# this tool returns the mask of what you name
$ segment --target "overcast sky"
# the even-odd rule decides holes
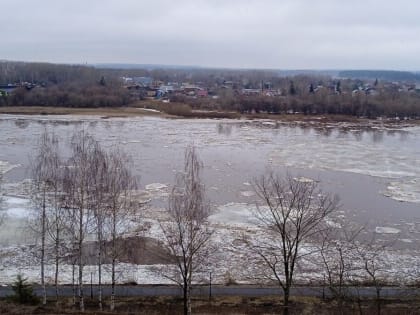
[[[420,70],[420,1],[413,0],[386,1],[382,0],[214,0],[80,0],[0,0],[0,59],[73,63],[122,63],[188,65],[240,68],[319,69],[385,69]]]

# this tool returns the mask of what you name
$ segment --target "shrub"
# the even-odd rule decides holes
[[[14,292],[14,295],[10,296],[11,300],[17,303],[22,304],[35,304],[39,303],[39,301],[38,297],[34,294],[32,284],[31,286],[28,282],[27,284],[27,279],[22,277],[23,276],[19,274],[17,277],[16,281],[13,283],[12,288]]]

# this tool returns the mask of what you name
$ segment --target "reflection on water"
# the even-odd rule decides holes
[[[232,124],[220,123],[218,123],[217,126],[217,130],[219,134],[221,134],[229,136],[232,132]]]
[[[384,133],[383,131],[376,130],[371,132],[372,136],[372,139],[374,143],[379,143],[383,141]]]
[[[27,120],[19,119],[15,121],[15,125],[19,128],[23,129],[27,128],[30,122]]]

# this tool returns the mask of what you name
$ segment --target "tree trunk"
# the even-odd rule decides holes
[[[79,293],[78,291],[79,299],[79,305],[80,311],[84,312],[84,300],[83,283],[83,267],[81,262],[79,262]]]
[[[76,293],[75,276],[75,262],[73,259],[72,264],[72,279],[73,295],[73,306],[77,305],[76,304]]]
[[[102,304],[102,283],[101,279],[102,273],[102,238],[99,234],[98,239],[98,296],[99,308],[102,312],[103,307]]]
[[[111,302],[110,307],[111,311],[114,311],[115,307],[115,265],[116,261],[114,257],[112,260],[112,273],[111,278],[112,276],[111,283]]]
[[[381,302],[380,289],[378,288],[376,288],[376,297],[377,311],[377,315],[380,315],[381,313]]]
[[[283,308],[284,306],[283,313],[284,315],[288,315],[289,313],[289,303],[290,291],[290,287],[286,286],[288,287],[285,287],[283,291],[284,291],[284,297]]]
[[[112,215],[112,264],[111,269],[112,267],[111,274],[111,302],[110,307],[111,311],[114,311],[115,307],[115,269],[117,253],[116,250],[116,234],[117,236],[116,221],[115,208],[114,206],[114,211]]]
[[[189,299],[188,294],[188,286],[187,281],[184,281],[183,290],[183,305],[184,315],[189,315],[188,300]]]
[[[189,283],[187,290],[187,303],[188,315],[192,314],[192,310],[191,297],[191,286]]]
[[[42,304],[46,306],[46,296],[45,275],[45,250],[46,228],[46,193],[44,189],[43,194],[42,216],[42,221],[41,242],[41,275],[42,297]]]
[[[55,252],[55,276],[54,280],[56,297],[56,305],[58,305],[59,294],[58,285],[59,264],[59,241],[58,232],[59,234],[58,227],[56,233]]]
[[[83,243],[83,212],[80,213],[79,224],[79,230],[78,259],[78,268],[79,266],[78,274],[79,284],[78,282],[79,288],[79,306],[81,311],[83,312],[84,310],[84,302],[83,281],[83,263],[82,259],[83,253],[82,254],[83,247],[82,249]]]

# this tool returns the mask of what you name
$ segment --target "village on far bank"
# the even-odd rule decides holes
[[[101,68],[82,65],[64,65],[29,63],[0,62],[0,106],[33,106],[86,108],[131,106],[145,100],[167,103],[187,104],[191,109],[232,111],[244,113],[297,114],[334,114],[373,118],[383,117],[417,119],[420,115],[417,106],[420,96],[420,76],[416,73],[397,71],[350,70],[344,71],[311,71],[297,70],[291,71],[269,70],[201,69],[179,69]]]

